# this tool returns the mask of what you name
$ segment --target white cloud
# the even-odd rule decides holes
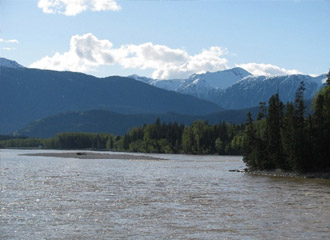
[[[30,67],[35,68],[47,69],[58,70],[68,70],[72,71],[87,72],[93,68],[97,66],[106,64],[110,64],[114,62],[114,57],[111,52],[112,44],[109,40],[99,40],[93,35],[89,33],[81,36],[76,35],[71,38],[70,45],[70,50],[62,54],[60,53],[56,53],[51,57],[47,56],[30,65]]]
[[[292,70],[288,70],[284,68],[281,68],[277,66],[269,64],[247,63],[249,64],[238,64],[235,66],[243,68],[252,74],[258,76],[262,75],[265,76],[278,76],[296,74],[301,74],[301,72],[297,70],[293,69]]]
[[[201,53],[191,56],[184,50],[180,49],[173,49],[163,45],[155,45],[149,42],[138,45],[124,45],[117,48],[113,48],[112,43],[107,40],[99,40],[93,34],[89,33],[81,36],[76,35],[71,38],[70,47],[69,51],[62,53],[57,53],[50,57],[45,57],[30,65],[30,67],[37,68],[59,70],[65,70],[87,72],[92,71],[95,67],[103,65],[117,64],[125,68],[142,69],[149,69],[153,70],[152,77],[160,79],[179,78],[185,78],[194,73],[199,73],[209,71],[215,71],[227,69],[227,60],[221,56],[227,53],[227,50],[219,47],[212,47],[209,49],[204,49]]]
[[[19,43],[18,40],[15,39],[7,40],[0,38],[0,43],[14,43],[18,44]]]
[[[13,45],[10,44],[16,44],[20,43],[17,41],[19,40],[13,39],[8,40],[0,38],[0,42],[1,46],[0,46],[1,48],[0,49],[5,51],[9,51],[17,49],[13,47],[8,47]]]
[[[8,51],[15,50],[15,48],[5,47],[3,47],[2,50]]]
[[[186,78],[195,73],[202,73],[208,71],[216,71],[223,70],[228,68],[227,63],[227,59],[220,57],[228,52],[226,50],[219,47],[212,47],[208,50],[204,49],[201,53],[191,56],[187,55],[185,61],[178,64],[171,62],[158,67],[154,72],[152,78],[162,79],[181,78]]]
[[[152,70],[152,77],[156,79],[165,79],[186,78],[195,73],[202,73],[208,71],[213,72],[228,69],[228,60],[222,56],[228,54],[228,50],[215,46],[208,49],[203,49],[200,53],[193,55],[182,49],[174,49],[164,45],[159,45],[149,42],[137,45],[132,44],[119,46],[118,48],[114,48],[112,43],[108,40],[101,40],[89,33],[84,35],[75,35],[71,37],[70,46],[69,51],[62,53],[56,53],[52,56],[47,56],[31,64],[29,67],[45,69],[75,71],[89,73],[97,69],[97,67],[105,65],[118,65],[124,68],[131,69],[145,69]],[[252,74],[257,76],[260,75],[271,76],[295,74],[302,74],[297,69],[290,70],[269,64],[248,63],[246,64],[238,64],[235,66],[244,68]]]
[[[38,5],[39,9],[40,7],[44,13],[51,14],[63,14],[67,16],[74,16],[82,12],[87,10],[98,11],[116,11],[120,10],[121,7],[119,6],[115,0],[39,0]]]

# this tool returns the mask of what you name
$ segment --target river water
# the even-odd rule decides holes
[[[234,173],[227,170],[245,167],[241,157],[215,156],[166,155],[151,155],[168,159],[168,161],[116,160],[99,159],[95,160],[66,158],[21,156],[21,154],[39,152],[55,152],[39,150],[1,150],[0,154],[0,239],[118,239],[330,239],[330,180],[324,180],[254,176],[244,173]]]

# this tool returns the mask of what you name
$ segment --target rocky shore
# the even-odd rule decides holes
[[[87,152],[63,152],[43,153],[23,154],[23,155],[28,156],[32,156],[53,157],[70,158],[87,159],[111,159],[132,160],[168,160],[166,159],[158,158],[144,155],[140,155],[122,154],[102,153],[89,152],[85,151]]]
[[[288,177],[303,178],[315,178],[326,179],[330,179],[330,172],[309,172],[305,173],[297,172],[285,171],[280,169],[270,170],[254,170],[246,169],[246,173],[255,175],[266,176]]]

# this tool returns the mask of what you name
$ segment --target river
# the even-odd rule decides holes
[[[244,173],[229,172],[228,170],[245,167],[240,156],[203,156],[150,154],[168,161],[104,159],[85,159],[25,156],[20,154],[40,152],[55,152],[43,150],[0,150],[0,240],[43,239],[330,239],[330,180],[255,176]]]

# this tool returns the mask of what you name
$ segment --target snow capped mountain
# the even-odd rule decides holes
[[[15,61],[9,60],[5,58],[1,58],[0,56],[0,67],[18,68],[23,68],[23,66],[19,64]]]
[[[242,68],[235,68],[216,72],[209,72],[202,74],[193,74],[188,79],[182,80],[156,80],[149,78],[139,77],[135,76],[134,78],[157,87],[190,95],[216,103],[223,108],[232,109],[237,109],[248,108],[258,106],[260,102],[268,102],[269,98],[275,93],[279,93],[281,100],[285,103],[288,101],[293,101],[297,90],[301,81],[304,81],[306,89],[304,93],[305,99],[312,99],[317,91],[321,88],[326,78],[326,74],[315,77],[307,75],[298,75],[276,76],[269,77],[265,76],[254,76]]]
[[[183,88],[189,88],[189,85],[205,85],[213,89],[224,89],[233,85],[233,84],[247,76],[252,75],[244,69],[236,67],[238,68],[235,68],[222,71],[212,72],[208,72],[201,74],[194,74],[187,79],[186,82],[186,86]]]
[[[269,98],[275,93],[279,93],[281,100],[285,103],[288,101],[293,101],[297,90],[302,80],[305,84],[305,90],[304,95],[305,99],[312,99],[316,93],[323,85],[326,79],[326,74],[315,77],[300,74],[296,75],[278,76],[266,77],[268,76],[254,76],[244,69],[238,67],[216,72],[208,72],[201,74],[194,74],[186,79],[177,79],[161,80],[135,75],[128,76],[131,78],[159,88],[177,92],[194,96],[198,98],[216,103],[222,108],[233,109],[237,109],[248,108],[258,106],[260,102],[268,102]],[[15,68],[24,68],[23,66],[14,61],[0,57],[0,67]]]
[[[134,75],[129,76],[129,77],[139,81],[141,81],[157,87],[169,90],[176,91],[180,93],[188,94],[196,97],[204,99],[209,100],[210,95],[215,91],[220,89],[224,89],[232,85],[243,78],[252,74],[241,68],[234,68],[226,70],[215,72],[208,72],[201,74],[195,74],[191,75],[188,79],[180,79],[160,80]]]
[[[187,79],[184,84],[179,87],[177,91],[183,93],[195,96],[203,99],[210,100],[212,99],[212,95],[217,91],[221,89],[224,89],[231,86],[238,81],[252,74],[241,68],[234,68],[226,70],[215,72],[208,72],[201,74],[194,74]]]
[[[294,101],[295,95],[301,81],[304,81],[305,85],[304,99],[312,99],[316,93],[322,86],[326,76],[325,74],[317,77],[312,77],[308,75],[299,75],[277,76],[273,77],[259,76],[249,76],[244,78],[230,87],[217,93],[215,99],[213,99],[217,104],[225,108],[232,109],[249,108],[247,107],[256,106],[261,102],[265,101],[267,103],[269,98],[274,94],[279,93],[281,101],[285,103],[288,101]]]

